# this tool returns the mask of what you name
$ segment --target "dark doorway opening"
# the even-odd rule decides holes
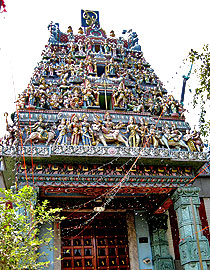
[[[112,110],[112,97],[108,92],[105,96],[105,93],[101,94],[100,93],[99,102],[100,109],[107,110]]]
[[[100,77],[104,74],[105,74],[105,66],[97,66],[97,76]]]

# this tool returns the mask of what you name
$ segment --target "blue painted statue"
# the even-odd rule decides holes
[[[48,30],[50,30],[50,34],[51,34],[49,39],[49,43],[55,43],[59,42],[59,31],[60,33],[59,26],[59,25],[60,24],[51,22],[48,26]]]
[[[141,47],[138,43],[138,36],[136,32],[130,32],[128,38],[128,48],[133,51],[141,51]]]

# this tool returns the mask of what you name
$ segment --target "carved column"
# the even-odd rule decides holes
[[[172,197],[174,204],[174,208],[177,214],[179,230],[181,240],[179,245],[180,255],[180,259],[184,270],[207,270],[207,263],[210,263],[210,250],[209,246],[208,241],[205,236],[203,236],[201,229],[201,224],[198,211],[198,208],[200,204],[199,193],[199,188],[195,187],[187,187],[185,188],[181,188],[176,190]],[[193,223],[195,219],[195,224]]]
[[[139,270],[138,252],[137,245],[136,235],[135,224],[134,213],[128,212],[126,214],[127,228],[128,234],[129,252],[130,266],[130,270]]]
[[[174,270],[175,268],[173,259],[169,252],[168,242],[166,234],[167,228],[167,220],[168,216],[164,214],[165,215],[160,215],[154,216],[148,219],[149,226],[150,230],[151,240],[152,253],[153,257],[154,270]]]

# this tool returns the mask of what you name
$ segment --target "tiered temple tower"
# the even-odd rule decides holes
[[[206,154],[202,152],[203,147],[199,132],[190,130],[190,126],[185,120],[183,107],[172,95],[168,95],[166,90],[150,65],[144,58],[136,32],[124,31],[123,37],[116,38],[114,31],[108,35],[99,25],[97,12],[82,11],[83,25],[75,34],[70,26],[66,33],[61,32],[57,23],[49,25],[50,36],[49,41],[42,53],[42,59],[34,70],[30,83],[17,99],[17,111],[12,115],[13,125],[7,123],[7,128],[10,133],[1,151],[8,170],[5,173],[8,186],[16,182],[16,189],[28,183],[36,188],[39,199],[49,199],[51,206],[61,207],[67,219],[60,224],[54,224],[54,244],[58,249],[54,251],[48,250],[48,258],[53,262],[48,269],[73,269],[77,270],[104,269],[136,270],[141,269],[175,269],[174,262],[169,252],[166,234],[167,228],[167,210],[173,203],[177,214],[180,242],[179,252],[183,269],[207,269],[207,264],[210,260],[209,244],[200,231],[199,235],[200,255],[198,251],[195,232],[201,229],[198,215],[199,197],[197,188],[190,187],[199,169],[206,161]],[[60,255],[64,258],[60,262],[54,259]]]

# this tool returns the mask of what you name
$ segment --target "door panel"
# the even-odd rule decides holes
[[[128,243],[125,215],[108,214],[104,214],[99,218],[95,219],[90,223],[81,217],[62,222],[61,226],[62,248],[62,270],[68,270],[73,269],[78,270],[101,269],[99,270],[108,269],[129,270]]]

